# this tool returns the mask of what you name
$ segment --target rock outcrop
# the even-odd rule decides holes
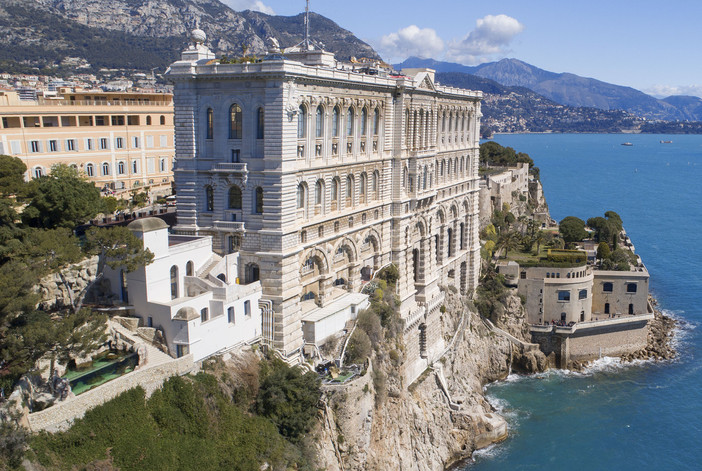
[[[654,298],[650,297],[650,301],[654,307],[654,320],[650,322],[647,343],[646,347],[638,351],[622,356],[622,361],[647,360],[669,360],[675,358],[677,354],[672,344],[675,329],[677,325],[677,321],[663,314],[660,310],[656,309],[657,302]]]
[[[452,348],[414,383],[400,388],[390,388],[385,378],[394,375],[392,364],[375,355],[366,375],[347,386],[328,387],[325,392],[324,419],[318,430],[318,467],[331,470],[400,469],[407,470],[442,470],[453,463],[468,458],[474,450],[504,439],[508,433],[506,423],[484,398],[483,387],[486,383],[505,378],[510,370],[510,360],[513,349],[509,340],[490,331],[477,314],[470,310],[469,302],[465,298],[446,292],[446,311],[442,317],[442,331],[448,345],[455,336]]]
[[[60,270],[43,278],[35,288],[41,299],[38,305],[38,309],[48,311],[71,308],[73,304],[89,284],[94,281],[97,275],[98,263],[98,257],[94,256],[83,261]]]

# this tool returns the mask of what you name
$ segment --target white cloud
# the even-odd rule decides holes
[[[702,97],[702,85],[685,85],[681,86],[661,85],[654,85],[641,91],[657,98],[665,98],[674,95],[684,95]]]
[[[377,48],[382,57],[391,62],[405,59],[410,56],[415,56],[423,58],[430,58],[437,57],[444,49],[444,42],[437,34],[435,30],[428,28],[420,28],[414,24],[382,37],[377,44]]]
[[[242,11],[247,10],[258,11],[266,14],[273,15],[275,14],[274,10],[270,7],[266,5],[260,0],[223,0],[223,4],[224,3],[236,11]]]
[[[486,61],[489,56],[505,54],[509,51],[508,47],[516,35],[524,31],[524,25],[514,18],[501,14],[499,15],[488,15],[476,21],[476,28],[463,39],[450,41],[446,56],[450,60],[466,64],[474,64]]]

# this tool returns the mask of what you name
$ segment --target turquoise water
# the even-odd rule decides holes
[[[680,355],[676,361],[658,364],[646,362],[625,366],[612,359],[601,359],[583,375],[554,371],[535,377],[510,376],[507,381],[489,386],[487,392],[489,398],[510,423],[511,435],[506,442],[477,453],[466,469],[473,471],[521,469],[616,470],[702,470],[702,397],[701,328],[702,262],[702,136],[632,135],[497,135],[494,141],[530,154],[541,169],[541,177],[552,217],[558,221],[570,214],[585,219],[613,210],[619,213],[629,234],[651,275],[650,286],[662,309],[682,321],[676,342]],[[673,144],[661,144],[659,140],[672,140]],[[632,147],[621,146],[621,142],[632,142]]]

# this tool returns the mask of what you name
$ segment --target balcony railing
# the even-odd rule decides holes
[[[244,222],[240,221],[214,221],[214,225],[216,229],[224,231],[241,232],[245,231],[245,226]]]
[[[230,173],[232,172],[243,173],[247,172],[247,163],[236,163],[222,162],[218,162],[212,167],[212,171],[219,172],[226,172]]]

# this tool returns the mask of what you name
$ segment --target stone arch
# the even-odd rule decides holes
[[[345,236],[339,240],[334,244],[333,249],[333,253],[337,252],[339,248],[341,248],[345,246],[349,248],[348,252],[350,257],[351,262],[356,262],[358,259],[358,255],[359,251],[356,242],[348,236]]]
[[[299,261],[299,265],[302,267],[308,259],[312,258],[316,258],[320,263],[320,272],[325,274],[329,273],[330,265],[329,261],[329,257],[327,253],[317,247],[314,247],[302,252]]]

